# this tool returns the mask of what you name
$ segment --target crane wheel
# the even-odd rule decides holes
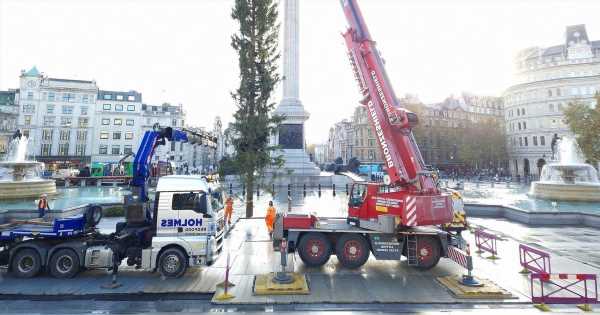
[[[331,242],[323,233],[311,232],[302,236],[297,248],[299,255],[306,266],[311,267],[319,267],[325,264],[329,260],[332,250]]]
[[[336,255],[341,264],[346,268],[353,269],[358,268],[365,264],[370,255],[370,248],[366,239],[361,234],[348,233],[343,235],[337,240],[336,249]]]
[[[80,269],[80,265],[79,258],[73,250],[69,249],[58,249],[52,256],[49,263],[49,267],[50,273],[53,277],[62,279],[66,279],[74,277],[78,273]]]
[[[419,236],[417,242],[417,254],[418,264],[415,268],[422,270],[429,270],[437,265],[441,257],[441,248],[439,240],[433,237],[429,236]]]

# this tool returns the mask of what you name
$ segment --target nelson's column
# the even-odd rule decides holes
[[[283,150],[282,154],[286,164],[278,172],[288,174],[291,170],[291,177],[296,177],[296,181],[303,181],[300,177],[310,177],[320,175],[320,170],[310,159],[306,152],[305,143],[304,123],[308,119],[310,115],[304,108],[299,98],[299,15],[298,6],[299,0],[285,0],[283,70],[283,97],[274,113],[285,117],[274,140]]]

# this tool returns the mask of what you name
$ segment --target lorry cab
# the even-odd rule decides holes
[[[223,245],[224,229],[224,205],[221,187],[215,182],[211,182],[199,176],[180,175],[161,176],[156,188],[154,215],[153,214],[156,229],[152,241],[152,257],[158,257],[161,249],[167,246],[177,245],[186,251],[190,266],[210,264],[215,260]],[[151,263],[157,259],[149,259]]]

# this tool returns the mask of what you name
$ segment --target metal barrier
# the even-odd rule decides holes
[[[460,283],[467,286],[482,286],[472,275],[473,265],[472,257],[470,253],[470,247],[468,243],[465,251],[463,252],[462,250],[456,247],[452,246],[448,246],[448,258],[452,260],[467,270],[467,274],[462,276]]]
[[[535,273],[531,275],[531,297],[532,303],[536,303],[538,308],[546,311],[549,310],[546,304],[581,304],[577,306],[586,312],[591,310],[590,304],[594,304],[598,303],[597,285],[597,278],[595,274],[563,274]],[[534,284],[535,280],[539,280],[539,290],[535,289]],[[574,287],[579,284],[583,284],[583,288],[579,287]],[[594,294],[588,294],[591,289]]]
[[[492,254],[492,255],[486,258],[491,259],[498,259],[497,245],[497,241],[498,237],[493,234],[485,232],[478,228],[475,232],[475,237],[476,247],[478,248],[477,253],[480,254],[484,252],[484,251],[488,252]]]
[[[520,273],[525,274],[532,272],[543,274],[545,273],[547,274],[551,273],[550,256],[549,254],[540,250],[530,247],[526,245],[520,244],[519,247],[519,254],[520,264],[523,268]]]

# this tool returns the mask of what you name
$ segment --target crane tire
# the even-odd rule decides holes
[[[179,248],[175,247],[170,247],[172,248],[168,248],[161,253],[158,259],[158,268],[162,276],[169,278],[178,278],[182,276],[187,271],[188,265],[188,260],[187,256],[185,252]]]
[[[429,270],[437,265],[441,257],[441,246],[439,240],[431,236],[419,236],[417,242],[417,255],[418,265],[415,267],[420,270]]]
[[[300,257],[306,266],[311,267],[319,267],[325,264],[329,259],[331,255],[332,249],[331,243],[327,236],[322,233],[314,232],[309,232],[301,237],[297,249]]]
[[[370,255],[370,246],[366,239],[361,234],[353,233],[345,233],[337,240],[336,247],[336,255],[343,267],[351,269],[359,268],[366,263]]]

